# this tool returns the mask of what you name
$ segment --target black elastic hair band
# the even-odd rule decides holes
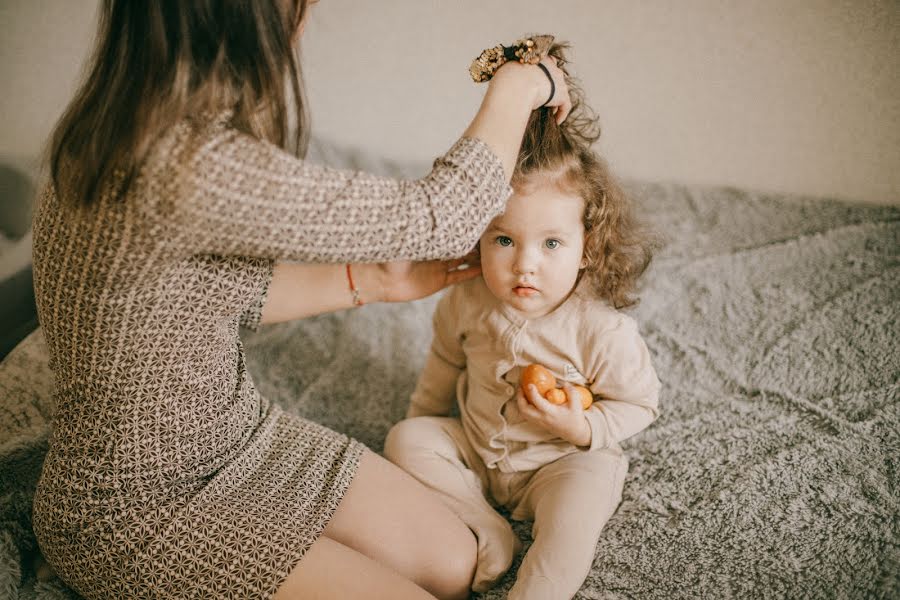
[[[537,66],[542,69],[542,70],[550,81],[551,89],[549,97],[541,107],[546,106],[553,98],[555,94],[555,84],[553,78],[548,69],[543,63],[538,62]]]

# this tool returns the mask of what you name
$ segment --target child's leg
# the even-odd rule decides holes
[[[627,458],[618,449],[574,453],[541,468],[529,482],[513,513],[515,519],[535,519],[532,531],[534,540],[519,569],[516,582],[508,595],[509,600],[538,598],[550,600],[557,598],[569,599],[579,590],[591,567],[600,532],[620,502],[627,465]]]
[[[497,513],[485,498],[487,469],[466,438],[459,419],[443,417],[417,417],[399,422],[390,431],[386,439],[384,453],[387,458],[436,491],[446,504],[466,523],[476,536],[478,545],[478,558],[472,589],[476,591],[487,591],[508,569],[521,544],[507,520]]]

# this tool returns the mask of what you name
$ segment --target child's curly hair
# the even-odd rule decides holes
[[[601,134],[598,119],[584,101],[584,93],[573,77],[566,77],[573,106],[568,118],[559,126],[549,109],[543,108],[533,112],[528,123],[512,180],[513,188],[522,189],[536,182],[549,182],[582,197],[585,202],[583,221],[585,229],[584,252],[586,264],[582,277],[590,277],[597,294],[619,309],[638,302],[633,295],[639,278],[650,263],[654,244],[654,237],[635,222],[628,198],[610,172],[605,161],[590,149]],[[554,44],[549,52],[564,70],[566,44]]]

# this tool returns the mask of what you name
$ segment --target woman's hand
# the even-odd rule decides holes
[[[535,65],[527,65],[512,61],[506,63],[499,68],[491,80],[491,85],[506,85],[504,81],[513,78],[528,78],[533,94],[531,110],[535,110],[544,106],[551,108],[558,124],[564,122],[572,108],[565,72],[559,67],[555,58],[548,56],[540,60],[553,80],[553,87],[545,72]],[[552,89],[553,96],[549,97]]]
[[[408,261],[384,263],[375,265],[354,265],[354,270],[359,268],[368,269],[368,275],[372,283],[376,301],[389,302],[401,302],[414,300],[426,297],[446,287],[475,277],[481,274],[480,263],[475,255],[470,255],[461,259],[424,261],[416,262]],[[360,284],[361,293],[366,296],[365,284]]]
[[[553,79],[555,90],[552,98],[548,99],[551,89],[550,81],[542,70],[536,65],[526,65],[513,61],[505,63],[494,73],[478,113],[462,136],[480,139],[489,146],[502,163],[507,181],[512,178],[526,125],[533,111],[545,104],[555,110],[556,123],[561,123],[568,117],[572,104],[564,74],[553,57],[545,57],[541,62],[547,69]]]
[[[260,323],[282,322],[352,307],[354,296],[349,286],[346,264],[278,263],[274,267],[261,317]],[[463,258],[448,261],[400,262],[377,264],[353,264],[350,275],[363,303],[407,301],[425,297],[447,286],[478,276],[481,272],[480,261],[475,254]],[[475,266],[458,269],[464,263]]]
[[[566,394],[567,403],[563,405],[556,405],[541,396],[536,387],[532,384],[528,386],[527,398],[521,387],[517,387],[516,399],[518,408],[521,414],[529,421],[539,425],[576,446],[586,447],[590,445],[592,437],[591,431],[579,398],[575,393],[571,385],[564,383],[563,388]]]

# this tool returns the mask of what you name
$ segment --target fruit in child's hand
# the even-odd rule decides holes
[[[593,402],[593,397],[591,392],[586,388],[582,386],[572,386],[572,393],[578,398],[583,409],[589,408]],[[548,401],[554,404],[561,405],[567,404],[568,400],[564,389],[555,388],[548,391],[545,396]]]
[[[581,386],[573,386],[573,393],[579,396],[582,408],[586,410],[592,405],[594,400],[593,395],[591,391],[585,387]]]
[[[545,396],[546,399],[553,404],[559,405],[563,405],[567,403],[567,398],[565,393],[563,389],[557,388],[549,390]]]
[[[520,379],[520,384],[527,397],[528,386],[534,384],[540,395],[544,397],[550,402],[557,405],[565,405],[568,401],[564,390],[556,387],[557,381],[550,371],[540,364],[535,363],[529,365],[523,369]],[[593,395],[585,386],[572,386],[572,392],[578,398],[583,409],[587,409],[593,404]]]
[[[557,381],[550,371],[540,364],[535,363],[527,366],[522,372],[520,379],[520,384],[527,397],[528,390],[528,386],[534,384],[538,391],[541,396],[545,396],[547,392],[556,388]]]

